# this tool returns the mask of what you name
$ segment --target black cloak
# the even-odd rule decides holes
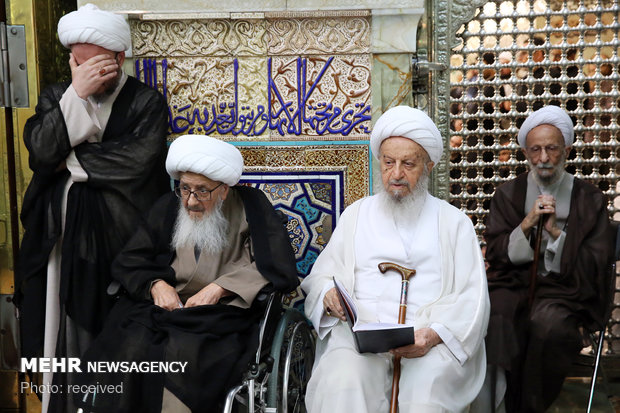
[[[608,295],[606,281],[612,257],[612,234],[608,218],[606,197],[598,188],[578,178],[574,178],[569,214],[565,230],[566,235],[559,274],[552,273],[545,277],[538,275],[536,297],[557,300],[579,315],[585,325],[592,330],[599,328],[606,323],[603,317]],[[530,264],[516,265],[512,264],[508,256],[508,245],[510,234],[522,221],[528,212],[524,210],[525,198],[527,191],[527,172],[515,179],[500,186],[493,197],[486,224],[485,239],[487,243],[486,259],[489,265],[487,272],[488,282],[490,292],[498,288],[528,288],[529,284]]]
[[[513,265],[508,256],[508,245],[511,232],[521,223],[527,213],[524,209],[527,186],[527,174],[521,174],[516,179],[499,186],[492,200],[485,235],[487,244],[486,259],[489,265],[487,272],[491,303],[491,312],[486,342],[488,363],[505,368],[507,382],[506,411],[545,411],[559,393],[564,379],[574,358],[582,347],[582,339],[579,333],[579,326],[584,326],[591,330],[604,326],[605,308],[610,299],[607,283],[612,255],[612,239],[608,218],[606,197],[598,188],[577,178],[573,181],[569,214],[564,230],[566,234],[560,265],[560,272],[538,277],[532,308],[528,308],[528,293],[531,263]]]
[[[25,123],[24,140],[29,153],[29,165],[34,173],[24,197],[21,218],[25,231],[16,268],[15,285],[15,302],[20,311],[20,324],[22,343],[22,357],[42,356],[48,258],[61,233],[61,199],[69,174],[63,163],[72,150],[88,176],[88,182],[73,183],[67,197],[67,209],[62,248],[60,300],[64,310],[79,326],[94,335],[99,332],[112,303],[105,291],[111,280],[109,273],[110,263],[131,235],[144,212],[157,199],[170,188],[164,165],[166,153],[167,107],[162,94],[129,76],[114,102],[108,122],[100,143],[82,143],[72,148],[59,102],[70,82],[49,86],[40,95],[35,114]]]
[[[122,393],[110,392],[97,394],[94,401],[92,395],[76,394],[73,399],[77,405],[91,411],[114,412],[159,412],[161,408],[163,385],[195,412],[207,412],[217,410],[228,389],[238,382],[258,344],[257,339],[258,323],[264,311],[257,301],[248,309],[219,304],[168,311],[154,305],[147,292],[153,280],[162,279],[175,286],[175,273],[171,266],[176,254],[170,245],[179,204],[178,199],[171,193],[162,197],[148,213],[145,224],[139,228],[113,264],[113,275],[121,284],[128,294],[121,298],[111,313],[103,331],[83,357],[81,365],[86,366],[88,361],[187,361],[187,370],[183,373],[128,373],[80,374],[76,382],[80,384],[123,385]],[[237,191],[243,202],[252,241],[253,256],[258,270],[270,283],[262,290],[266,293],[273,291],[289,292],[299,284],[295,263],[295,259],[283,221],[260,190],[244,186],[235,186],[230,189]]]

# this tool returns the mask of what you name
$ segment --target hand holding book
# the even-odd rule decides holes
[[[342,321],[346,321],[345,314],[340,301],[336,287],[328,290],[323,299],[323,304],[325,311],[327,315],[332,317],[341,319]]]
[[[439,335],[432,328],[424,327],[426,328],[421,328],[415,331],[415,343],[389,350],[392,355],[407,358],[414,358],[421,357],[427,354],[433,346],[441,343],[442,341]]]
[[[406,345],[414,344],[415,340],[414,330],[413,326],[401,324],[381,323],[374,323],[362,324],[358,322],[356,304],[343,285],[334,278],[334,283],[344,314],[353,334],[358,352],[362,353],[366,352],[377,353],[386,352],[393,349],[398,349]]]

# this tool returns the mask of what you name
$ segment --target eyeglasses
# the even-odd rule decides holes
[[[562,149],[562,147],[558,145],[548,145],[543,147],[536,145],[537,146],[528,147],[527,150],[530,155],[534,156],[538,156],[542,153],[543,149],[548,155],[556,155],[560,153]]]
[[[204,189],[199,189],[195,191],[192,190],[186,185],[179,186],[175,187],[174,192],[178,198],[184,199],[188,199],[190,195],[194,195],[195,199],[200,202],[207,201],[211,200],[212,196],[212,192],[219,188],[224,183],[220,183],[214,188],[210,190]]]

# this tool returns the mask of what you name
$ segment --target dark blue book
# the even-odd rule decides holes
[[[415,343],[414,342],[414,327],[410,325],[387,323],[368,323],[364,324],[358,323],[357,310],[356,304],[344,286],[334,278],[334,282],[342,308],[344,309],[345,317],[354,337],[357,350],[360,353],[379,353],[386,352],[392,349]]]

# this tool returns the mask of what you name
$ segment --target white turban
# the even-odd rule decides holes
[[[166,170],[173,179],[178,180],[182,172],[191,172],[202,175],[212,180],[222,182],[230,186],[237,185],[243,170],[243,158],[239,150],[233,145],[205,135],[185,135],[177,138],[170,145],[166,161]]]
[[[565,142],[565,146],[571,146],[574,140],[574,129],[572,121],[568,114],[558,106],[551,105],[542,108],[530,114],[523,123],[518,134],[518,144],[525,149],[527,136],[532,129],[543,124],[551,125],[559,129],[563,136]]]
[[[386,139],[392,137],[404,137],[410,139],[423,147],[426,151],[433,162],[437,164],[440,159],[443,151],[443,143],[440,132],[432,120],[423,111],[406,106],[397,106],[388,110],[380,116],[373,128],[370,139],[371,150],[376,158],[379,158],[379,150],[382,142]]]
[[[61,18],[58,23],[58,37],[63,46],[67,48],[74,44],[81,43],[87,43],[96,45],[108,50],[116,52],[123,52],[130,48],[131,44],[131,38],[129,25],[123,17],[117,14],[107,11],[101,10],[96,6],[92,4],[86,4],[76,11],[69,13]]]

